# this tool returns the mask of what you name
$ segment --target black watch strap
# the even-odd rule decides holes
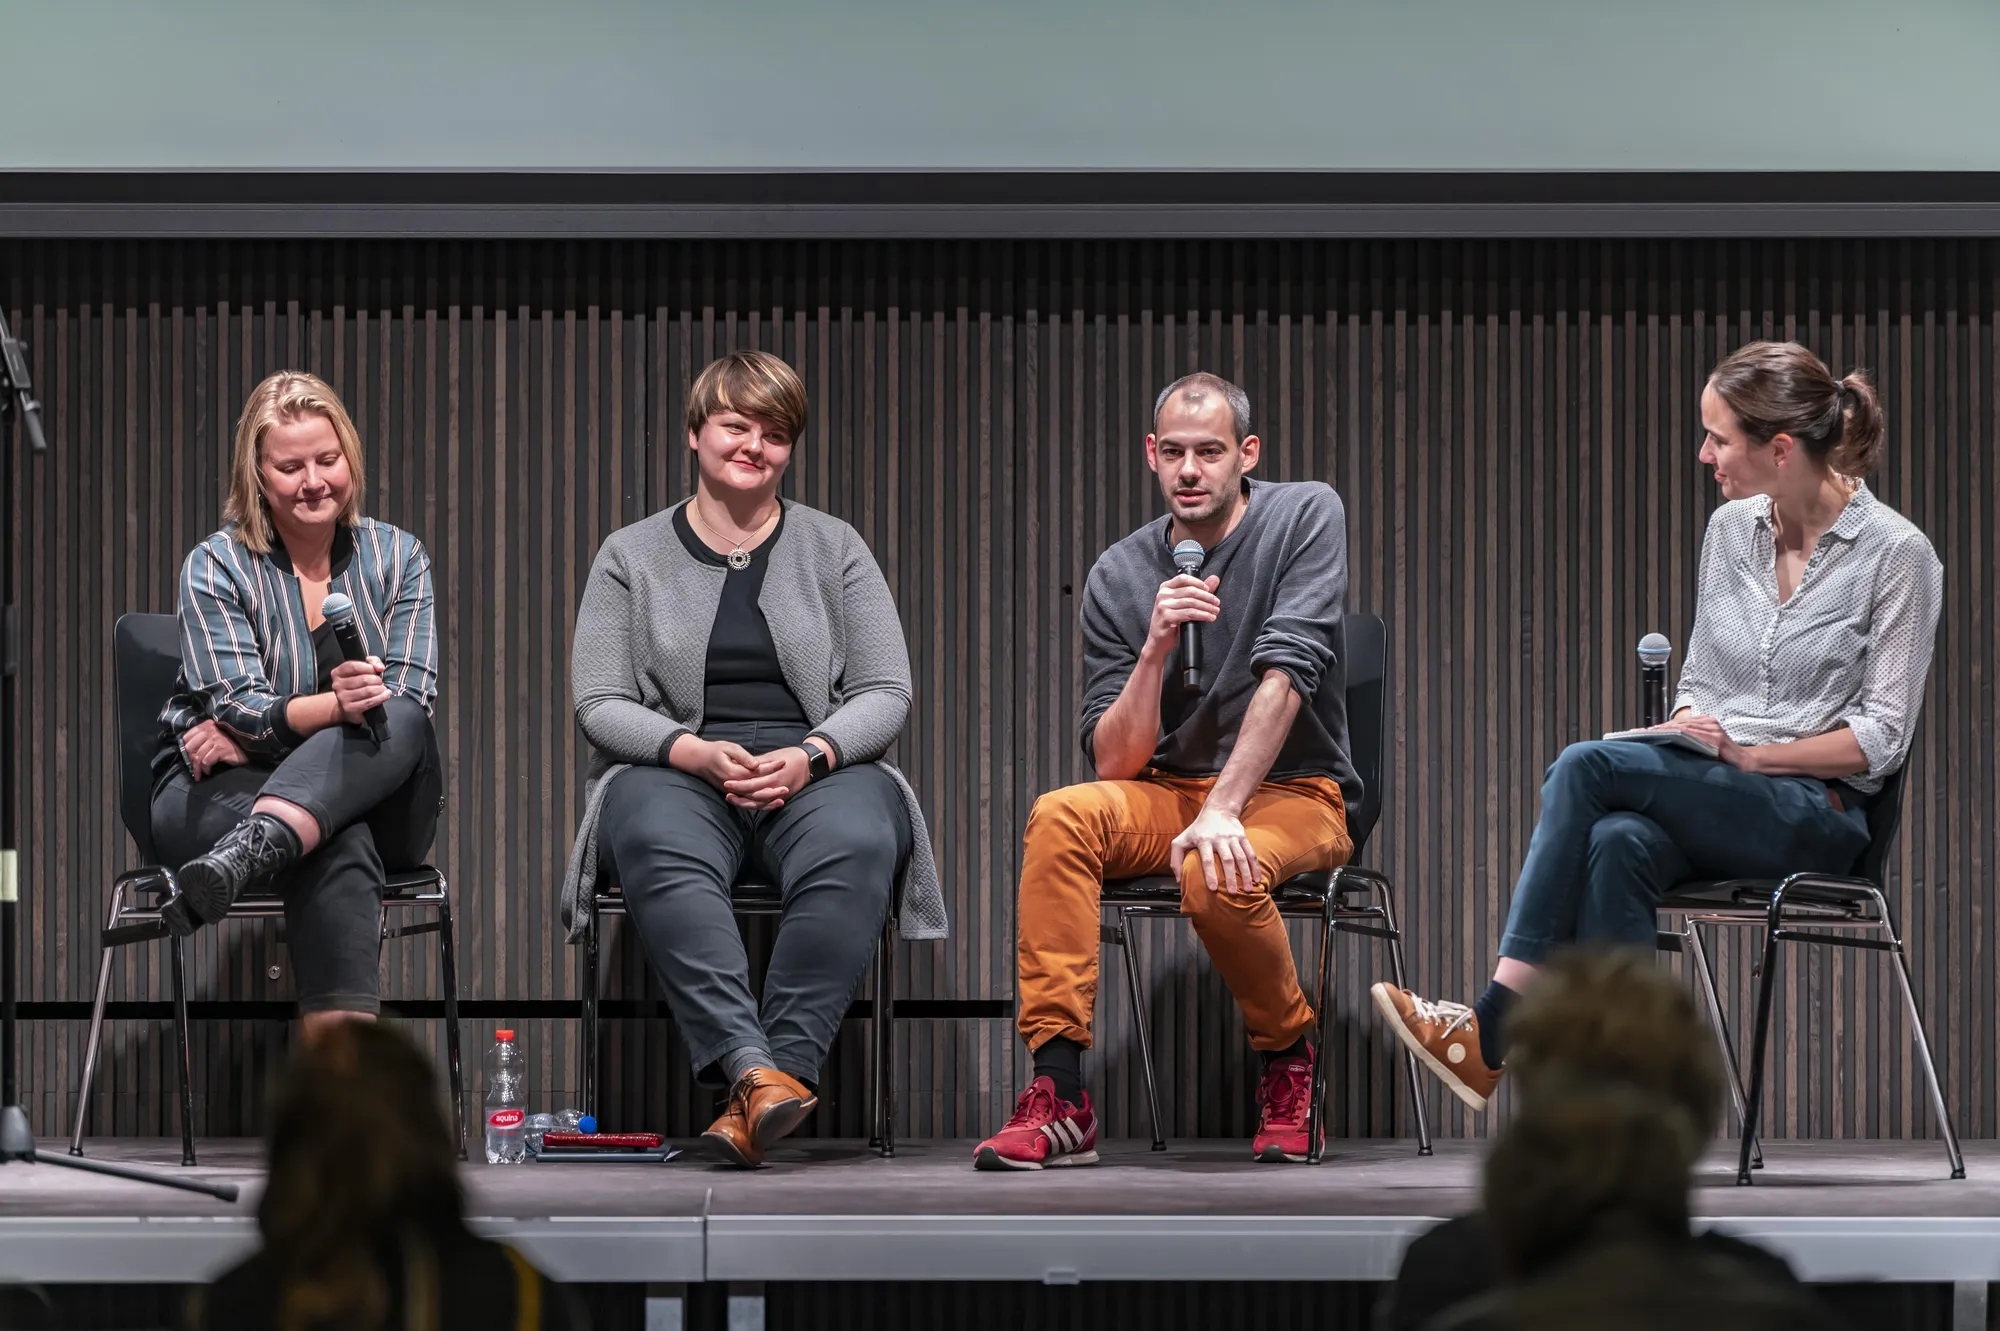
[[[809,763],[809,782],[821,780],[830,774],[832,766],[831,756],[819,741],[807,741],[800,745],[808,755]]]

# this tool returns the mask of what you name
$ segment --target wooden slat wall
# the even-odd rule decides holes
[[[1929,532],[1945,564],[1947,601],[1894,881],[1919,990],[1962,1131],[1996,1131],[1992,868],[1996,858],[1994,531],[2000,253],[1990,242],[925,244],[0,243],[0,298],[32,349],[56,450],[42,461],[11,454],[27,643],[24,827],[28,999],[86,1000],[107,876],[132,858],[113,808],[109,628],[121,610],[169,610],[178,559],[216,523],[229,435],[247,387],[282,365],[318,369],[345,393],[370,449],[369,511],[418,531],[436,559],[446,663],[440,716],[453,796],[437,857],[459,890],[464,996],[510,1003],[574,997],[577,969],[553,916],[585,759],[569,715],[565,654],[577,599],[601,537],[685,494],[691,473],[679,423],[687,381],[715,353],[753,343],[785,354],[806,376],[815,416],[788,483],[794,496],[853,521],[879,555],[908,627],[918,701],[897,754],[930,810],[956,930],[946,944],[904,946],[902,993],[921,999],[1010,1000],[1018,832],[1036,792],[1084,775],[1072,730],[1079,669],[1074,600],[1096,552],[1159,509],[1139,448],[1158,386],[1197,366],[1240,380],[1252,394],[1271,476],[1332,481],[1349,507],[1353,604],[1390,622],[1393,791],[1371,858],[1404,885],[1414,977],[1429,991],[1467,996],[1484,977],[1535,811],[1540,770],[1566,742],[1631,720],[1637,705],[1631,644],[1651,628],[1686,640],[1699,538],[1716,493],[1695,459],[1702,376],[1726,349],[1755,336],[1799,337],[1837,364],[1875,370],[1894,426],[1879,493]],[[1780,992],[1773,1133],[1897,1135],[1931,1131],[1890,981],[1872,959],[1792,957]],[[1136,927],[1173,1132],[1245,1133],[1251,1076],[1239,1020],[1184,926]],[[897,1036],[907,1132],[970,1136],[1005,1113],[1023,1066],[1006,1018],[946,1015],[908,1022]],[[1341,945],[1337,1130],[1407,1133],[1410,1119],[1363,995],[1383,959],[1354,941]],[[667,1023],[630,1021],[606,1035],[607,1107],[682,1131],[706,1110]],[[198,942],[198,997],[248,1001],[289,995],[283,946],[268,927],[237,924]],[[204,1130],[246,1131],[256,1122],[253,1070],[281,1031],[242,1019],[203,1036]],[[157,1131],[172,1121],[158,1026],[122,1024],[98,1112]],[[1106,969],[1094,1071],[1114,1135],[1147,1131],[1123,984]],[[67,1118],[83,1023],[63,1018],[30,1032],[27,1078],[42,1125]],[[521,1026],[552,1099],[573,1084],[575,1021],[523,1013]],[[864,1063],[857,1026],[838,1048],[826,1128],[857,1126]],[[431,956],[419,940],[385,950],[391,996],[437,997]],[[162,959],[142,947],[120,959],[115,998],[164,997]],[[635,949],[613,941],[608,993],[647,995]],[[1720,950],[1737,1022],[1746,1008],[1748,956],[1741,942]],[[496,1022],[467,1022],[474,1061]],[[1482,1130],[1440,1105],[1441,1132]]]

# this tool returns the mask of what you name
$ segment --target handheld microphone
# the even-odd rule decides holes
[[[1666,686],[1667,665],[1671,652],[1671,644],[1663,634],[1649,632],[1638,642],[1637,651],[1641,666],[1643,724],[1648,727],[1660,724],[1665,720],[1667,707]]]
[[[1189,622],[1180,626],[1180,654],[1183,688],[1191,693],[1201,691],[1199,638],[1196,624]],[[1206,557],[1206,552],[1199,542],[1190,539],[1177,543],[1172,552],[1173,562],[1180,573],[1192,576],[1197,574]]]
[[[368,654],[359,634],[353,602],[345,594],[334,592],[327,595],[322,604],[322,616],[332,628],[345,660],[351,662],[367,661]],[[378,745],[387,739],[386,714],[379,704],[364,713],[363,724]]]

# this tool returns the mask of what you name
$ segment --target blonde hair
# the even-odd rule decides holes
[[[275,534],[259,475],[262,438],[273,425],[290,423],[310,413],[322,416],[331,424],[351,474],[350,497],[339,515],[339,522],[352,527],[358,523],[365,471],[358,432],[337,393],[321,378],[303,371],[287,370],[271,374],[250,393],[236,428],[224,518],[242,545],[259,554],[270,552]]]
[[[697,434],[710,416],[725,410],[763,419],[783,429],[792,444],[796,445],[807,428],[807,392],[796,371],[780,357],[760,350],[736,350],[706,366],[690,388],[686,413],[687,430]]]

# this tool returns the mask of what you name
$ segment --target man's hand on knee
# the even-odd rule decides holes
[[[1233,894],[1249,893],[1255,889],[1259,870],[1257,856],[1239,817],[1205,807],[1193,822],[1177,836],[1173,844],[1173,864],[1185,890],[1185,860],[1190,853],[1199,857],[1205,884],[1210,891],[1222,891]]]

